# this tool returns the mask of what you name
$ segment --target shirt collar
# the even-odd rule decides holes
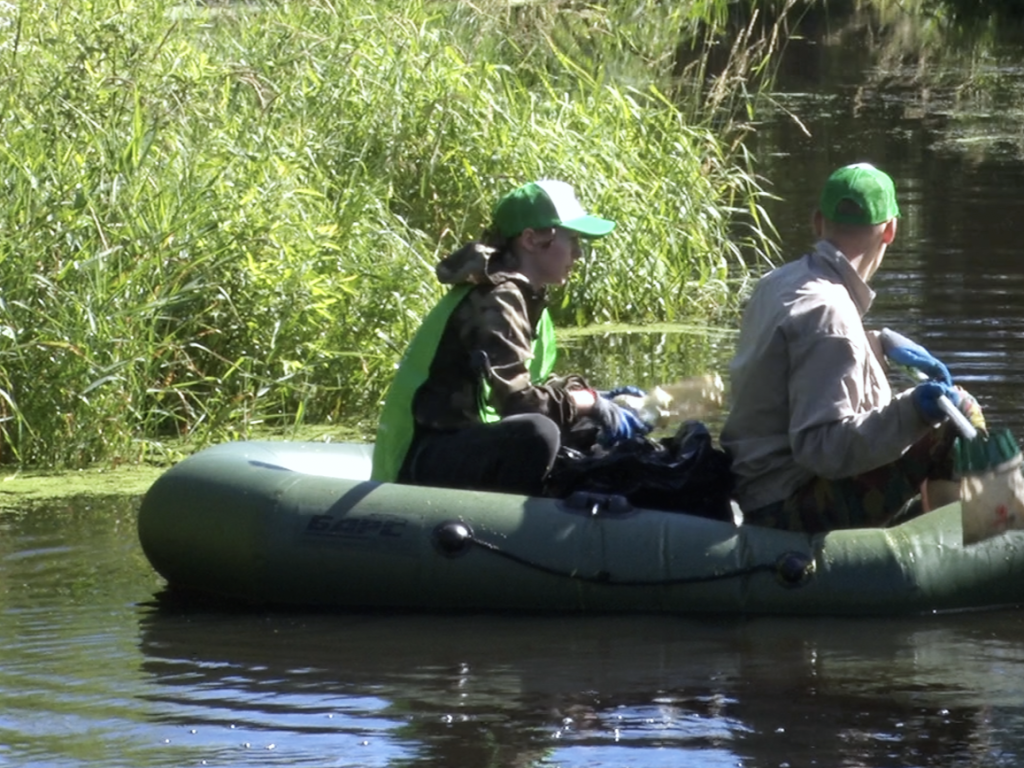
[[[830,242],[824,239],[817,242],[811,255],[813,260],[825,270],[834,274],[847,290],[862,317],[866,314],[872,303],[876,294],[859,275],[845,255]]]

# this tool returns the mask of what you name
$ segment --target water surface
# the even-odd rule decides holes
[[[79,503],[0,518],[2,612],[0,616],[0,764],[63,766],[285,766],[507,765],[584,766],[1016,765],[1024,748],[1024,616],[1017,610],[893,620],[829,619],[502,616],[269,613],[174,601],[140,555],[132,525],[135,501],[100,510]]]

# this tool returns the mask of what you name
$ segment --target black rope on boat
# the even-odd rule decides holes
[[[603,571],[590,575],[550,567],[505,550],[495,544],[476,537],[466,523],[458,522],[441,523],[434,529],[433,538],[435,547],[446,557],[455,557],[463,554],[469,550],[470,545],[475,545],[486,551],[513,562],[544,573],[583,582],[608,586],[671,586],[704,583],[742,577],[760,573],[773,573],[782,585],[788,587],[804,586],[813,576],[815,571],[814,560],[807,555],[799,552],[786,552],[773,563],[762,563],[738,569],[711,574],[652,580],[614,580],[609,572]]]

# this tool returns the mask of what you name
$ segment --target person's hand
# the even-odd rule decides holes
[[[600,396],[596,396],[590,415],[601,427],[600,442],[605,445],[610,445],[640,435],[645,434],[651,429],[632,409],[619,405],[612,401]]]
[[[918,370],[927,375],[930,379],[940,381],[948,385],[952,385],[952,379],[947,366],[936,358],[922,346],[896,332],[886,328],[881,331],[880,339],[885,356],[893,363]]]
[[[930,423],[938,423],[948,416],[939,404],[939,400],[943,396],[947,397],[955,406],[959,407],[962,399],[959,389],[941,381],[927,380],[917,385],[912,392],[911,396],[913,403],[924,420]]]
[[[633,385],[624,385],[608,390],[596,391],[600,397],[610,400],[622,395],[628,395],[633,397],[644,398],[648,394],[642,389]]]

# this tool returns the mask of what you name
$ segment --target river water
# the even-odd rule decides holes
[[[335,615],[248,612],[173,602],[137,547],[134,497],[115,501],[72,501],[0,515],[0,766],[644,766],[1017,766],[1024,760],[1024,613],[1014,610],[893,620]],[[903,212],[898,239],[873,283],[880,296],[869,318],[921,340],[948,362],[956,378],[978,396],[990,420],[1024,435],[1022,328],[1024,267],[1017,253],[1024,121],[1017,106],[1024,84],[1024,64],[982,62],[979,76],[999,84],[976,102],[953,89],[923,87],[915,65],[882,70],[856,39],[843,45],[795,44],[779,90],[779,111],[759,129],[755,144],[777,200],[770,207],[791,258],[809,244],[808,220],[818,186],[833,166],[871,159],[896,177]],[[582,339],[568,357],[644,383],[724,365],[730,351],[730,329],[712,332],[692,334],[642,334]],[[782,111],[798,113],[809,135]]]

